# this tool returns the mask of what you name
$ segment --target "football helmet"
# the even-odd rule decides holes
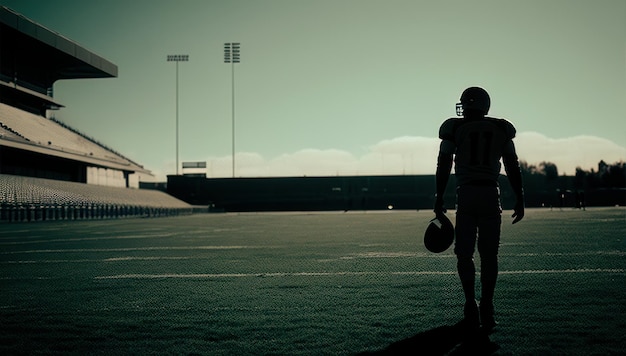
[[[463,116],[463,112],[466,110],[476,111],[480,112],[485,115],[487,114],[490,108],[490,98],[488,93],[483,89],[479,87],[472,87],[465,89],[461,96],[460,102],[456,104],[456,110],[457,116]]]
[[[445,251],[452,245],[454,238],[454,227],[452,223],[444,214],[441,214],[430,221],[424,234],[424,245],[430,252],[439,253]]]

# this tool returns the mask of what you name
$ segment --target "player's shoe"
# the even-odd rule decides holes
[[[494,307],[492,303],[481,303],[480,308],[480,318],[483,330],[487,332],[492,331],[496,327],[497,323],[494,316]]]

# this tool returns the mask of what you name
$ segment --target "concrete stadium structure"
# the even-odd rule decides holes
[[[53,98],[53,85],[57,80],[116,77],[118,70],[116,65],[67,38],[5,7],[0,7],[0,203],[1,209],[0,220],[23,221],[54,219],[97,218],[133,215],[152,215],[190,211],[190,206],[162,192],[138,190],[140,181],[152,177],[151,172],[128,158],[49,116],[52,111],[64,107]]]

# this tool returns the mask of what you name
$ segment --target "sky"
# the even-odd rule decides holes
[[[54,84],[54,98],[65,106],[53,116],[150,169],[158,182],[176,172],[176,63],[166,61],[167,55],[188,54],[190,61],[178,63],[179,162],[207,161],[207,177],[232,177],[232,155],[233,91],[235,132],[235,173],[236,177],[397,174],[434,174],[439,143],[438,128],[445,119],[455,116],[455,105],[465,87],[481,86],[490,93],[492,104],[489,115],[509,119],[517,128],[516,146],[520,159],[534,165],[544,161],[555,163],[560,174],[574,175],[576,167],[595,170],[600,159],[612,163],[626,160],[626,0],[429,1],[421,0],[55,0],[0,0],[1,4],[69,38],[119,66],[118,78],[61,80]],[[223,43],[241,42],[241,64],[223,63]]]

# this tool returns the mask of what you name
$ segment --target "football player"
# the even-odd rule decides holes
[[[508,178],[517,199],[512,217],[514,225],[524,217],[524,199],[520,166],[513,141],[516,131],[514,127],[509,121],[497,118],[487,117],[490,106],[490,97],[484,89],[477,87],[470,87],[463,92],[457,107],[457,115],[463,117],[447,119],[440,127],[439,134],[441,141],[436,170],[436,199],[434,211],[437,216],[445,213],[443,195],[454,163],[457,186],[457,206],[455,231],[456,237],[454,251],[457,257],[457,269],[466,300],[464,311],[464,321],[473,328],[478,328],[482,322],[483,329],[491,331],[495,326],[493,299],[498,271],[498,251],[500,238],[501,216],[500,192],[498,182],[502,161]],[[475,267],[473,259],[476,243],[481,261],[481,292],[480,305],[476,304],[475,289]]]

